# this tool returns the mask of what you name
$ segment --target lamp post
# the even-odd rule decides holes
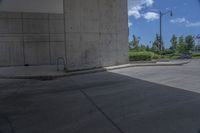
[[[173,16],[173,13],[171,9],[170,11],[164,12],[164,13],[160,11],[159,13],[160,19],[160,50],[162,51],[164,49],[164,45],[162,39],[162,17],[165,15],[170,14],[170,16]]]

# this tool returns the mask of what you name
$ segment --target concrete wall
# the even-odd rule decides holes
[[[127,4],[127,0],[64,0],[65,27],[66,41],[66,55],[68,64],[68,69],[82,69],[114,65],[123,64],[128,62],[128,27]]]
[[[68,69],[72,70],[77,69],[83,69],[114,65],[123,64],[128,62],[128,23],[127,4],[127,0],[64,0],[64,17],[63,14],[44,13],[21,13],[17,11],[15,13],[11,12],[0,12],[0,66],[22,65],[26,64],[33,65],[41,65],[56,64],[56,57],[66,57]],[[38,0],[26,0],[28,1],[38,3]],[[36,11],[40,11],[37,6],[34,6]],[[11,2],[17,1],[15,0],[7,0]],[[3,7],[4,0],[0,5]],[[16,4],[17,8],[21,6]],[[25,5],[23,7],[18,9],[23,9]],[[46,0],[42,0],[41,3]],[[49,5],[47,1],[45,2]]]
[[[39,13],[37,12],[44,13],[63,13],[63,0],[0,0],[0,11],[17,12],[34,12]]]
[[[36,13],[24,13],[0,12],[0,66],[5,66],[22,65],[26,64],[33,65],[40,65],[55,64],[57,57],[64,57],[65,48],[64,41],[64,25],[63,14],[58,14]]]

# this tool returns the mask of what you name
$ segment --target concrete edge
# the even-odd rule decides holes
[[[52,80],[57,78],[61,78],[67,76],[64,74],[62,75],[42,75],[44,76],[38,75],[36,75],[32,76],[34,75],[20,76],[0,76],[0,79],[29,79],[44,80]]]
[[[22,75],[14,76],[16,75],[10,76],[0,76],[0,79],[28,79],[43,80],[51,80],[64,77],[68,76],[72,76],[84,74],[94,73],[106,71],[107,70],[103,68],[99,68],[97,69],[86,70],[80,71],[68,72],[64,73],[63,71],[63,74],[54,75],[48,74],[50,75],[46,74],[48,75]]]
[[[14,76],[16,75],[8,76],[0,76],[0,79],[28,79],[45,80],[52,80],[58,78],[60,78],[68,76],[72,76],[85,74],[101,72],[112,70],[119,69],[134,67],[140,67],[157,66],[180,66],[186,64],[187,64],[191,61],[182,61],[184,62],[175,63],[177,62],[173,63],[158,63],[160,64],[154,63],[138,64],[128,64],[116,66],[114,66],[102,68],[93,69],[87,70],[67,72],[62,74],[54,75],[24,75]]]
[[[178,62],[172,63],[173,62],[169,63],[153,63],[139,64],[129,64],[117,66],[106,67],[106,70],[112,70],[125,68],[134,67],[141,67],[156,66],[179,66],[184,65],[190,63],[190,61],[182,61],[184,62],[180,62],[176,63]]]

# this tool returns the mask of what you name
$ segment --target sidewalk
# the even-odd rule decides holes
[[[0,78],[3,79],[33,79],[48,80],[61,77],[74,75],[91,73],[104,71],[118,69],[132,67],[152,66],[168,66],[183,65],[188,63],[191,61],[183,60],[177,60],[175,61],[164,62],[148,63],[134,63],[121,65],[117,66],[113,66],[102,68],[87,70],[80,71],[68,72],[67,73],[63,71],[58,72],[56,66],[25,66],[7,67],[1,67],[0,70]]]
[[[49,66],[24,66],[8,67],[4,67],[0,68],[0,78],[3,79],[11,78],[12,79],[44,79],[51,79],[53,78],[66,76],[66,73],[64,71],[60,72],[58,72],[56,66],[52,66],[48,65]]]

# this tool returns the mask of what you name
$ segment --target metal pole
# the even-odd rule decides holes
[[[162,43],[162,12],[160,10],[160,50],[162,51],[163,44]]]
[[[169,12],[171,17],[172,15],[173,17],[173,15],[172,11],[170,11],[163,13],[161,11],[159,12],[160,16],[160,49],[161,51],[164,50],[164,46],[162,34],[162,18],[163,16],[168,14]]]

